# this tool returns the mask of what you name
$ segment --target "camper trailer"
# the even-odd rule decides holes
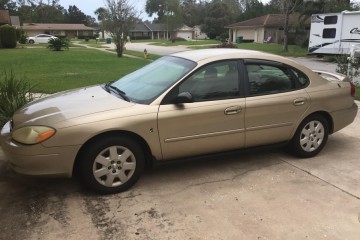
[[[323,54],[350,54],[350,49],[352,45],[356,44],[360,44],[360,11],[344,11],[340,13],[312,14],[310,35],[309,42],[309,48],[308,50],[310,54],[322,55]]]

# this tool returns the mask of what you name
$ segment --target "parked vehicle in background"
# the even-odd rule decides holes
[[[289,59],[261,52],[235,49],[206,49],[177,53],[161,58],[115,82],[58,93],[31,103],[16,112],[11,120],[2,129],[0,139],[3,150],[8,156],[14,170],[20,173],[32,175],[56,175],[70,177],[77,172],[85,184],[96,191],[103,193],[112,193],[126,190],[138,180],[146,164],[154,160],[158,161],[176,159],[277,143],[287,143],[291,153],[300,157],[313,157],[321,151],[326,143],[329,135],[352,123],[357,113],[358,107],[354,101],[355,86],[342,76],[323,72],[317,73]]]
[[[31,44],[40,43],[48,43],[50,39],[57,39],[57,37],[51,35],[45,34],[40,34],[32,37],[28,37],[27,42]]]
[[[344,11],[340,13],[335,13],[313,14],[311,20],[311,25],[309,41],[309,46],[308,50],[310,54],[315,54],[319,55],[324,54],[350,54],[351,45],[360,43],[360,11]]]

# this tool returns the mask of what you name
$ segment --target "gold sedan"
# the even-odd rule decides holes
[[[300,157],[312,157],[319,153],[325,145],[329,135],[352,123],[357,113],[357,106],[354,102],[355,88],[346,78],[328,73],[317,73],[293,61],[279,56],[253,51],[226,49],[208,49],[204,50],[187,51],[166,56],[112,83],[63,92],[32,102],[15,113],[12,119],[1,130],[1,144],[4,151],[9,157],[13,169],[19,173],[31,175],[56,175],[70,177],[77,172],[85,184],[94,190],[103,193],[112,193],[126,190],[138,180],[146,164],[154,160],[160,161],[233,150],[277,143],[287,143],[293,154]]]

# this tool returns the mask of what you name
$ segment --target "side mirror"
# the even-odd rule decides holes
[[[180,93],[179,93],[175,99],[175,102],[176,104],[191,103],[194,101],[193,96],[192,97],[191,93],[187,92],[182,92]]]

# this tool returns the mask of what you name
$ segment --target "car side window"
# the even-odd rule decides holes
[[[234,98],[239,95],[239,75],[237,61],[235,60],[231,60],[229,61],[223,61],[214,63],[207,65],[194,73],[187,79],[179,85],[179,93],[184,92],[190,92],[195,102],[205,101]]]
[[[295,77],[286,67],[270,65],[259,63],[247,63],[246,66],[248,76],[249,84],[249,95],[260,95],[271,94],[289,91],[296,89],[296,81]]]
[[[302,87],[306,86],[309,82],[309,80],[307,76],[303,73],[299,71],[292,68],[291,69],[292,73],[295,75],[301,87]]]

